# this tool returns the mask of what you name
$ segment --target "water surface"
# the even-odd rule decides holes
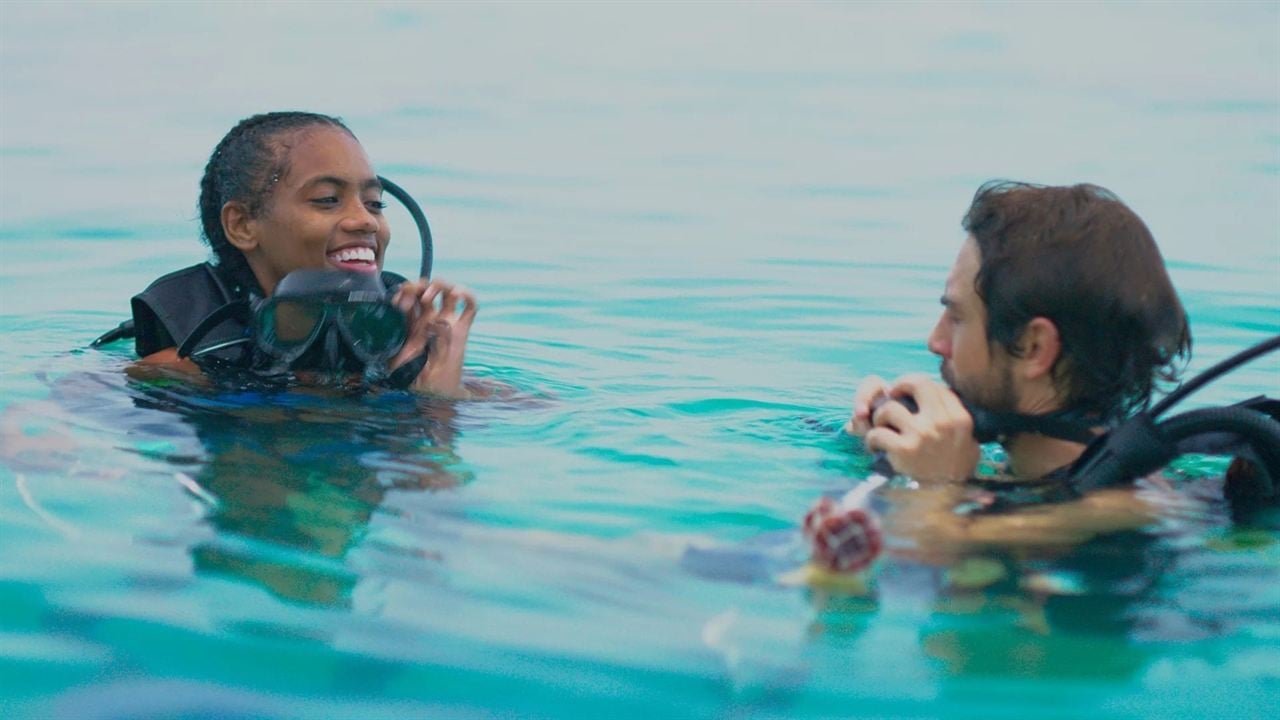
[[[1212,496],[1215,460],[1183,463],[1182,496],[1149,528],[1041,559],[1014,551],[979,554],[959,570],[896,558],[881,565],[871,594],[837,594],[775,582],[800,518],[816,496],[849,487],[866,472],[866,457],[834,436],[859,376],[937,369],[923,345],[972,191],[990,177],[1103,184],[1120,194],[1153,228],[1194,325],[1194,371],[1280,330],[1280,16],[1274,4],[1084,5],[642,5],[22,4],[0,9],[0,339],[5,458],[0,471],[0,704],[16,716],[473,717],[1260,717],[1280,689],[1278,533],[1234,531]],[[198,177],[211,147],[239,117],[297,107],[342,115],[361,138],[377,168],[418,196],[434,223],[437,274],[472,286],[483,304],[468,357],[474,374],[517,388],[514,399],[453,405],[396,395],[339,398],[190,387],[127,377],[128,347],[89,352],[86,342],[127,316],[128,298],[161,273],[204,259],[194,209]],[[1271,358],[1210,386],[1195,405],[1280,392],[1280,364]],[[410,272],[417,262],[407,215],[397,214],[389,269]],[[739,561],[707,567],[689,563],[689,548],[737,548]],[[973,588],[962,575],[1005,574]]]

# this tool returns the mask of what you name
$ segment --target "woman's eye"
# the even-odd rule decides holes
[[[314,204],[325,206],[334,205],[338,205],[339,199],[335,196],[326,196],[324,197],[314,198],[310,201]]]
[[[375,212],[379,212],[383,210],[387,207],[387,203],[378,199],[373,201],[367,201],[366,205],[370,210]]]

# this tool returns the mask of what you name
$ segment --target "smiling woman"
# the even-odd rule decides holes
[[[216,262],[203,263],[163,276],[131,300],[137,351],[144,365],[168,367],[192,373],[227,367],[290,372],[301,378],[338,377],[345,381],[352,372],[399,387],[448,396],[465,396],[461,381],[465,347],[477,305],[469,291],[441,280],[409,280],[381,270],[391,231],[383,214],[382,185],[355,135],[338,118],[306,112],[271,112],[241,120],[216,146],[205,169],[199,202],[204,238],[216,255]],[[263,325],[279,328],[282,317],[307,326],[298,328],[299,346],[287,348],[288,363],[263,361],[280,343],[261,343]],[[384,324],[397,313],[403,316],[404,332],[362,332],[361,326],[376,317]],[[304,270],[290,286],[291,302],[268,303],[287,275]],[[399,346],[370,347],[376,338]],[[315,270],[334,272],[332,277],[316,276]]]

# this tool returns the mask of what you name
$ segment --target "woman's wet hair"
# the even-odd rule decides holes
[[[1056,386],[1064,393],[1065,407],[1114,420],[1146,407],[1160,382],[1176,382],[1192,346],[1187,318],[1151,233],[1141,219],[1108,190],[1090,184],[1054,187],[995,180],[979,188],[962,223],[977,244],[981,260],[974,287],[986,305],[988,339],[1016,357],[1022,352],[1018,344],[1029,321],[1044,316],[1056,325],[1063,350],[1052,371]]]
[[[315,113],[296,111],[280,111],[260,114],[243,119],[225,135],[212,152],[200,183],[199,207],[203,237],[217,256],[219,266],[243,289],[256,287],[256,281],[242,252],[229,243],[223,227],[221,217],[222,209],[227,202],[236,201],[244,204],[249,214],[256,217],[267,207],[274,184],[288,172],[288,147],[281,141],[284,135],[314,127],[328,127],[340,129],[350,135],[355,136],[339,118]]]

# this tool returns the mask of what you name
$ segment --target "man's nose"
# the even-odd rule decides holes
[[[946,332],[944,325],[944,318],[940,318],[932,330],[927,340],[927,346],[930,352],[944,358],[949,358],[951,350],[951,346],[950,339]]]

